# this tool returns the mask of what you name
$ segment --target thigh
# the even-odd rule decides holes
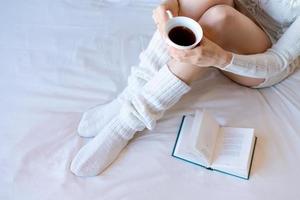
[[[240,85],[248,87],[254,87],[259,85],[265,81],[265,79],[258,78],[254,78],[238,75],[230,72],[222,71],[221,71],[225,76],[234,82]]]
[[[211,7],[222,4],[232,6],[234,5],[233,0],[178,0],[180,7],[180,11],[179,15],[184,16],[185,16],[195,19],[193,20],[198,20],[206,10],[207,10]]]
[[[263,52],[270,47],[271,43],[269,38],[265,32],[253,21],[248,17],[234,8],[229,6],[223,5],[218,5],[208,9],[204,14],[200,17],[199,22],[203,28],[205,36],[219,45],[225,49],[234,53],[243,54],[254,54]]]
[[[261,53],[267,50],[271,46],[271,42],[267,35],[256,23],[246,16],[237,10],[231,7],[227,6],[214,6],[207,10],[202,16],[199,21],[199,22],[203,27],[205,35],[210,39],[218,44],[225,49],[234,53],[241,54],[252,54]],[[265,80],[241,76],[239,75],[222,71],[226,76],[232,80],[242,85],[247,86],[257,86]]]

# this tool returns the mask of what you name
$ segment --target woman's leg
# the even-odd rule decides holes
[[[155,126],[156,120],[160,119],[163,115],[164,111],[173,106],[185,94],[191,89],[186,83],[190,83],[197,78],[205,73],[206,68],[202,68],[194,66],[188,67],[184,64],[176,62],[172,60],[167,65],[163,66],[143,88],[140,89],[128,103],[124,104],[119,114],[108,123],[95,138],[81,149],[72,161],[71,169],[76,175],[83,176],[88,176],[95,175],[101,172],[113,162],[132,137],[134,136],[135,132],[143,130],[146,127],[151,129]],[[238,44],[232,45],[224,43],[223,46],[228,49],[237,49],[241,48]],[[222,40],[220,40],[222,34],[219,34],[218,37],[214,36],[215,41],[217,41],[221,44]],[[210,8],[202,16],[208,15],[212,8]],[[238,22],[235,26],[229,26],[232,27],[238,28]],[[251,53],[252,49],[245,49]],[[213,27],[208,26],[205,28],[211,28],[213,31]],[[248,29],[248,33],[254,30]],[[229,31],[225,29],[225,34]],[[230,39],[230,37],[223,39],[226,41],[225,39]],[[244,34],[247,32],[244,29]]]
[[[271,46],[271,41],[261,28],[257,24],[244,14],[233,8],[233,0],[205,0],[201,1],[195,0],[179,0],[180,6],[180,15],[187,16],[199,21],[204,30],[204,34],[211,40],[215,42],[226,50],[241,54],[252,54],[264,52],[266,50]],[[197,77],[201,77],[205,68],[197,69],[196,66],[192,67],[182,63],[178,64],[173,61],[171,64],[170,70],[177,76],[188,83],[192,81]],[[257,86],[265,80],[263,79],[259,79],[242,76],[228,72],[223,72],[226,76],[237,83],[246,86]]]
[[[223,5],[234,6],[233,0],[178,0],[180,6],[179,15],[184,16],[186,16],[192,18],[197,21],[205,12],[207,10],[211,7],[215,6],[216,5]]]
[[[155,73],[149,81],[132,96],[132,98],[122,105],[120,112],[105,126],[95,138],[83,147],[82,147],[73,160],[71,166],[71,171],[78,176],[92,176],[102,172],[116,159],[122,150],[133,137],[137,131],[141,131],[146,128],[152,130],[155,126],[157,121],[163,116],[164,112],[178,102],[184,94],[186,94],[190,89],[190,87],[171,72],[169,66],[165,65]],[[186,78],[192,74],[185,74]]]
[[[184,63],[181,63],[173,59],[168,62],[168,66],[171,72],[180,79],[184,82],[189,85],[194,81],[198,79],[199,79],[205,75],[208,69],[208,67],[200,67]]]
[[[229,6],[223,5],[218,5],[208,9],[200,18],[199,22],[203,28],[205,36],[216,43],[225,49],[232,52],[242,54],[250,54],[261,53],[267,50],[271,45],[270,40],[264,31],[254,22],[246,16],[235,9]],[[231,73],[227,72],[223,72],[227,77],[241,85],[248,86],[257,86],[265,80],[263,79],[259,79],[246,77]]]
[[[139,64],[131,68],[131,72],[128,78],[128,82],[126,88],[114,99],[110,103],[98,105],[86,111],[83,115],[81,119],[77,130],[79,135],[83,137],[93,137],[99,133],[114,116],[118,114],[122,105],[127,100],[131,98],[133,93],[140,90],[151,78],[156,71],[157,71],[170,60],[165,42],[157,30],[152,37],[147,47],[140,53],[139,60],[140,60]]]
[[[217,5],[225,5],[229,7],[233,7],[235,5],[234,4],[233,0],[200,0],[202,1],[196,0],[178,0],[180,7],[179,15],[182,16],[186,16],[198,21],[201,16],[206,13],[206,11],[213,7]],[[202,77],[207,71],[208,67],[200,67],[193,65],[184,63],[180,63],[174,60],[170,60],[168,63],[169,68],[172,73],[180,79],[186,83],[189,84],[195,80],[196,80]]]

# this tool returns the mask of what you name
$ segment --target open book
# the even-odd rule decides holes
[[[254,134],[254,129],[248,128],[221,127],[211,114],[206,111],[201,111],[197,110],[195,114],[187,115],[183,117],[176,141],[173,151],[172,156],[180,159],[206,168],[212,170],[214,170],[242,178],[248,179],[249,177],[253,154],[256,142],[256,138]]]

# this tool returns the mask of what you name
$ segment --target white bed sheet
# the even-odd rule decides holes
[[[1,112],[0,129],[0,200],[20,199],[24,200],[81,199],[99,199],[103,200],[122,199],[174,199],[300,199],[299,185],[300,175],[299,169],[300,159],[300,70],[279,85],[268,89],[256,90],[238,86],[221,75],[218,71],[212,70],[205,79],[194,84],[192,92],[187,95],[160,120],[155,130],[143,132],[133,139],[116,162],[101,175],[93,178],[78,178],[69,171],[70,161],[81,146],[89,140],[77,137],[76,129],[82,113],[89,107],[107,102],[115,97],[125,86],[130,66],[138,62],[138,54],[146,45],[154,30],[154,25],[151,19],[152,10],[159,1],[107,0],[34,0],[22,1],[0,1],[0,108]],[[196,108],[205,108],[211,111],[223,125],[242,127],[255,127],[258,139],[250,180],[247,181],[203,169],[183,162],[171,157],[171,153],[182,114]]]

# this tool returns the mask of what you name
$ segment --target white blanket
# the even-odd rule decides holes
[[[125,87],[130,66],[138,62],[138,54],[147,44],[155,28],[151,18],[152,10],[159,1],[125,0],[34,0],[22,1],[0,1],[0,109],[1,113],[0,128],[0,200],[19,200],[90,199],[112,200],[126,199],[135,200],[171,199],[175,200],[186,199],[274,199],[299,199],[300,161],[300,71],[275,87],[259,90],[242,87],[232,82],[215,70],[211,71],[206,78],[194,84],[192,92],[187,95],[160,120],[155,130],[143,132],[135,137],[123,152],[117,161],[101,175],[93,178],[78,178],[69,171],[70,161],[81,146],[89,140],[77,137],[76,128],[82,114],[87,108],[110,101]],[[170,157],[182,114],[197,108],[205,108],[212,112],[223,125],[242,127],[255,127],[258,140],[249,181],[207,170]]]

